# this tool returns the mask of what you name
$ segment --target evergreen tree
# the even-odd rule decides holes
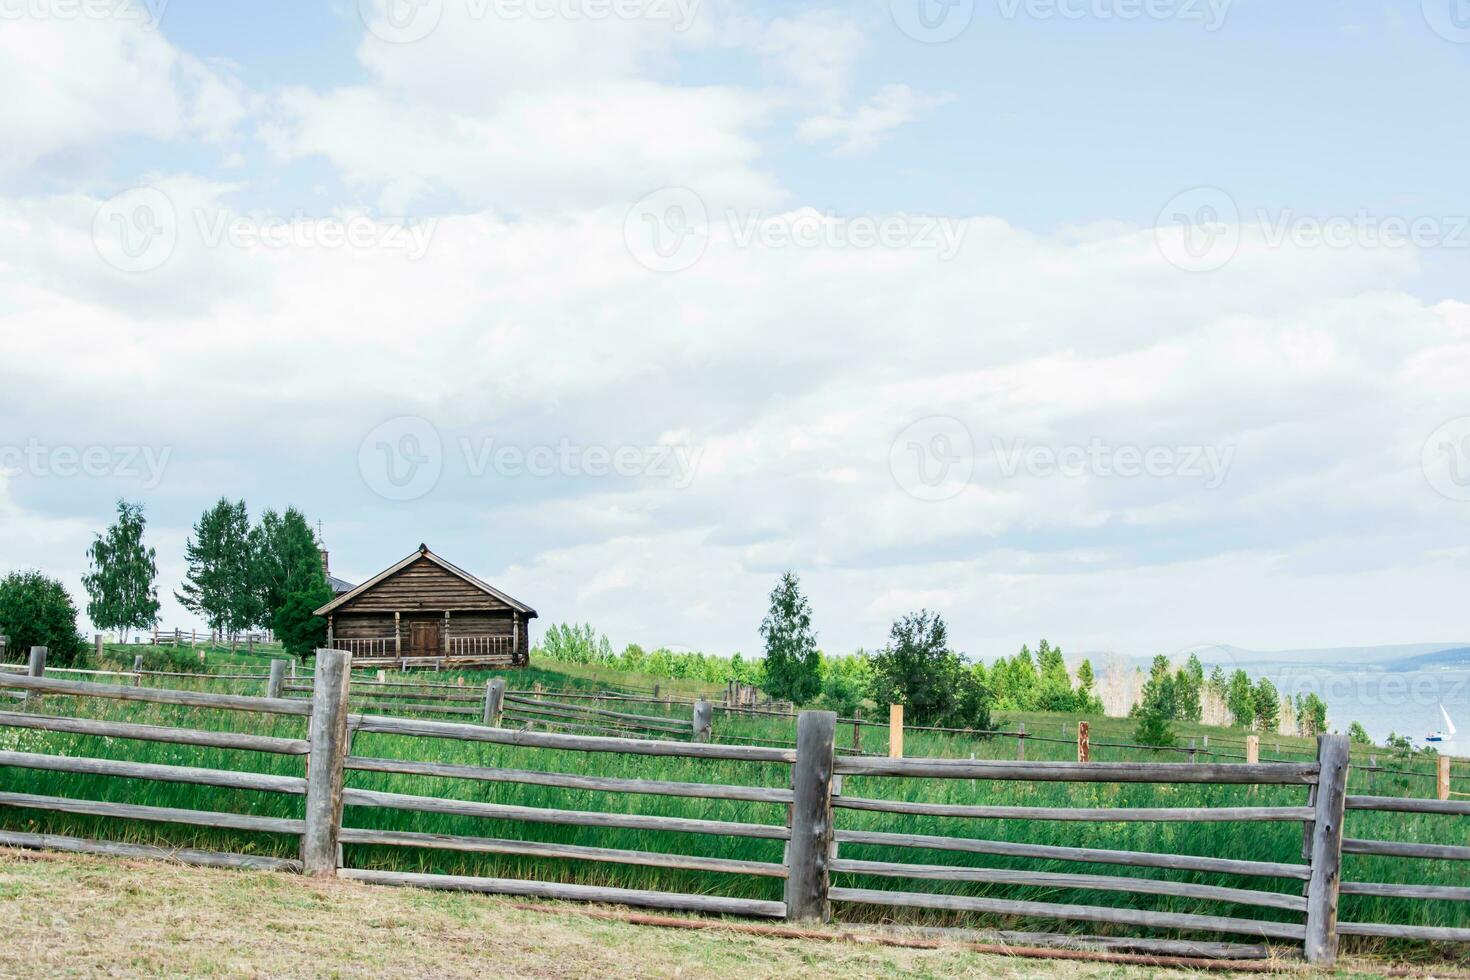
[[[1253,700],[1255,715],[1254,719],[1256,730],[1263,733],[1277,732],[1280,722],[1280,694],[1268,678],[1260,678],[1253,691]]]
[[[822,689],[821,658],[811,626],[812,615],[809,603],[800,591],[798,578],[793,572],[786,572],[770,594],[770,610],[759,629],[765,642],[765,690],[774,698],[790,701],[795,704],[804,704],[814,699]]]
[[[1209,692],[1222,703],[1226,703],[1228,699],[1228,681],[1222,667],[1218,664],[1213,667],[1206,685]]]
[[[130,630],[146,628],[156,623],[160,606],[155,581],[157,576],[156,551],[143,545],[143,537],[146,526],[142,505],[119,500],[117,506],[118,521],[103,535],[98,535],[88,551],[91,568],[81,581],[90,598],[86,613],[94,626],[104,630],[117,630],[125,643]]]
[[[1248,729],[1254,727],[1256,716],[1256,706],[1254,692],[1249,678],[1244,670],[1238,669],[1231,674],[1227,691],[1226,702],[1231,713],[1234,726]]]
[[[1096,680],[1095,673],[1089,659],[1083,659],[1077,668],[1077,699],[1079,712],[1090,714],[1101,713],[1102,705],[1095,692]]]
[[[1047,639],[1042,639],[1037,651],[1038,674],[1037,707],[1043,711],[1071,712],[1077,710],[1077,700],[1073,691],[1070,677],[1060,649],[1051,647]]]
[[[280,516],[273,510],[266,510],[250,534],[251,580],[259,613],[258,626],[270,626],[275,614],[292,594],[308,592],[317,595],[326,584],[318,543],[304,515],[293,507]]]
[[[189,567],[184,581],[176,597],[185,608],[204,617],[210,628],[232,636],[259,622],[259,604],[252,576],[252,556],[250,544],[250,525],[244,500],[232,504],[223,497],[216,505],[205,512],[194,526],[192,536],[186,542],[186,557]]]
[[[314,615],[316,610],[332,600],[333,594],[322,571],[319,559],[314,555],[303,560],[303,564],[292,578],[305,584],[298,590],[289,592],[273,615],[272,628],[288,653],[302,658],[327,645],[327,619]]]
[[[1177,704],[1175,686],[1176,677],[1171,673],[1169,659],[1159,654],[1153,660],[1149,677],[1144,686],[1141,699],[1132,712],[1137,721],[1134,736],[1136,742],[1143,745],[1164,746],[1174,745],[1175,737],[1171,724]]]
[[[1173,718],[1180,721],[1197,722],[1202,719],[1202,696],[1204,681],[1203,667],[1197,656],[1191,652],[1185,666],[1177,671],[1174,681],[1174,696],[1175,702]]]

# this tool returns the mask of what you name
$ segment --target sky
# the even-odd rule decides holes
[[[1066,650],[1141,656],[1214,644],[1271,649],[1470,641],[1462,610],[1470,569],[1470,124],[1470,10],[1462,0],[1350,0],[1332,5],[1233,0],[886,0],[827,6],[692,0],[260,0],[0,0],[0,412],[0,569],[42,568],[81,594],[87,547],[123,498],[146,505],[167,628],[197,623],[175,600],[191,523],[222,495],[320,520],[337,576],[360,582],[424,544],[540,610],[541,623],[590,622],[619,644],[755,654],[768,591],[785,569],[800,574],[824,650],[881,647],[894,618],[923,607],[944,613],[956,649],[986,659],[1046,637]]]

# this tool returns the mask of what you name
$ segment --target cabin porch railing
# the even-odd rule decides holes
[[[499,656],[512,656],[515,651],[515,639],[508,635],[469,635],[467,636],[450,636],[448,642],[448,656],[452,658],[462,657]]]

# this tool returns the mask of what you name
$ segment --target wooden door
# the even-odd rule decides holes
[[[436,657],[442,655],[441,644],[441,625],[437,622],[412,622],[410,625],[409,650],[407,655],[413,657]]]

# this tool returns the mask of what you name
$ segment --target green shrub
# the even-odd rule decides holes
[[[8,660],[24,663],[32,646],[48,647],[48,664],[64,667],[76,666],[84,662],[87,646],[77,627],[77,610],[69,593],[59,581],[48,578],[38,571],[11,572],[0,581],[0,634],[10,637],[5,651]]]

